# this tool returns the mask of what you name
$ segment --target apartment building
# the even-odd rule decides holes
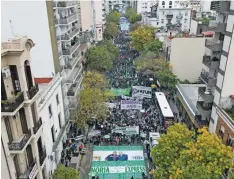
[[[64,104],[69,112],[77,107],[77,96],[79,92],[83,74],[83,67],[82,63],[84,60],[84,54],[95,37],[96,36],[92,36],[95,25],[89,27],[85,27],[85,33],[82,28],[81,30],[78,13],[78,1],[24,1],[4,1],[2,4],[2,40],[6,41],[13,36],[22,36],[26,34],[33,39],[37,46],[31,53],[32,60],[32,70],[36,83],[41,83],[39,82],[47,79],[51,80],[59,72],[63,78],[62,84]],[[65,113],[69,113],[66,110]]]
[[[151,2],[147,2],[147,5],[143,12],[143,23],[151,25],[158,28],[162,30],[174,30],[189,31],[191,14],[192,7],[190,2],[188,1],[178,1],[172,0],[170,1],[160,0],[155,3],[154,0],[149,6],[148,4]],[[153,4],[152,6],[150,5]]]
[[[42,119],[38,112],[38,109],[36,104],[36,100],[39,94],[39,90],[37,84],[36,86],[31,71],[31,59],[30,52],[35,44],[32,40],[26,37],[10,39],[8,42],[2,43],[1,50],[1,73],[2,71],[1,80],[1,122],[2,160],[7,166],[2,166],[2,178],[7,179],[9,178],[14,179],[21,179],[32,178],[43,179],[42,171],[45,164],[46,157],[47,155],[42,138],[42,128],[43,124]]]
[[[57,167],[60,161],[61,157],[61,153],[63,149],[63,143],[67,138],[66,134],[68,133],[70,124],[69,121],[69,115],[67,112],[65,115],[64,111],[69,111],[64,108],[63,102],[62,83],[62,78],[58,72],[52,80],[48,83],[43,82],[38,84],[40,91],[37,99],[38,113],[42,120],[43,126],[43,132],[41,136],[43,143],[45,149],[47,153],[47,157],[45,160],[45,165],[42,171],[43,179],[51,178],[53,172]]]
[[[205,43],[206,51],[203,57],[203,61],[204,67],[201,73],[200,78],[206,85],[206,89],[198,91],[200,98],[196,106],[198,110],[202,117],[202,120],[205,120],[209,122],[209,131],[214,132],[217,130],[220,113],[220,108],[231,108],[230,95],[234,94],[234,83],[233,78],[234,74],[233,70],[234,62],[234,43],[233,39],[234,35],[233,31],[234,21],[234,1],[212,1],[211,4],[210,9],[215,11],[218,13],[217,20],[217,25],[212,29],[216,31],[213,39],[206,39]],[[205,68],[208,68],[207,71]]]
[[[106,0],[105,3],[106,11],[107,15],[109,13],[116,8],[120,10],[121,10],[121,7],[125,6],[126,8],[126,1],[122,0]]]

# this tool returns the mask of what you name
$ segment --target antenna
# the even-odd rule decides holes
[[[13,29],[12,22],[13,21],[9,20],[11,30],[12,36],[13,38],[15,35]]]

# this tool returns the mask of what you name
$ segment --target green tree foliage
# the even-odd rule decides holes
[[[106,27],[104,31],[104,37],[107,39],[111,39],[115,38],[118,34],[119,32],[118,25],[116,23],[112,22],[107,22]]]
[[[135,22],[135,23],[130,25],[130,31],[134,31],[143,24],[140,22]]]
[[[155,28],[151,26],[145,25],[143,26],[138,27],[135,31],[130,32],[131,38],[131,46],[137,50],[142,51],[144,50],[144,46],[145,44],[153,41],[155,36]]]
[[[80,175],[78,171],[74,169],[69,167],[65,167],[64,165],[59,165],[57,169],[54,171],[53,175],[53,179],[80,179]]]
[[[159,55],[160,51],[160,50],[162,47],[162,42],[158,40],[160,39],[154,39],[154,40],[150,42],[145,44],[144,47],[144,51],[146,52],[150,51],[155,53],[155,54]]]
[[[107,18],[107,22],[112,22],[116,24],[119,24],[120,18],[120,13],[115,10],[113,11],[108,14],[106,20]]]
[[[113,64],[112,57],[106,48],[102,46],[96,46],[98,47],[93,47],[89,49],[86,53],[87,63],[88,69],[100,71],[104,71],[109,70],[112,68]]]
[[[133,24],[138,21],[141,21],[142,20],[142,16],[138,14],[137,13],[134,9],[130,8],[128,8],[125,15],[132,24]]]
[[[112,43],[112,41],[105,39],[101,41],[98,45],[106,48],[110,54],[112,60],[113,60],[117,57],[119,53],[119,49]]]
[[[166,135],[162,135],[159,140],[159,144],[154,147],[151,153],[153,157],[154,161],[154,165],[158,168],[152,172],[155,179],[159,178],[180,179],[218,179],[225,170],[231,168],[233,165],[232,160],[233,156],[231,148],[224,145],[221,141],[215,134],[210,134],[205,127],[199,130],[198,131],[198,135],[196,139],[193,131],[189,131],[185,125],[177,124],[173,126],[169,127],[168,131]]]

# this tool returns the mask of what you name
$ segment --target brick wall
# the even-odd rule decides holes
[[[221,138],[222,138],[220,132],[220,131],[222,124],[224,127],[224,132],[223,139],[222,139],[224,144],[226,145],[227,144],[227,140],[230,135],[233,139],[234,137],[234,130],[228,126],[224,120],[219,116],[218,117],[218,118],[216,130],[216,134]],[[234,150],[234,140],[232,143],[232,147]]]

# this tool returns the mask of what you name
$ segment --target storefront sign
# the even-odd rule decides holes
[[[121,109],[136,109],[141,110],[142,108],[142,102],[141,101],[129,100],[121,100]]]
[[[152,91],[151,87],[137,86],[132,86],[132,95],[133,97],[144,98],[151,98]]]

